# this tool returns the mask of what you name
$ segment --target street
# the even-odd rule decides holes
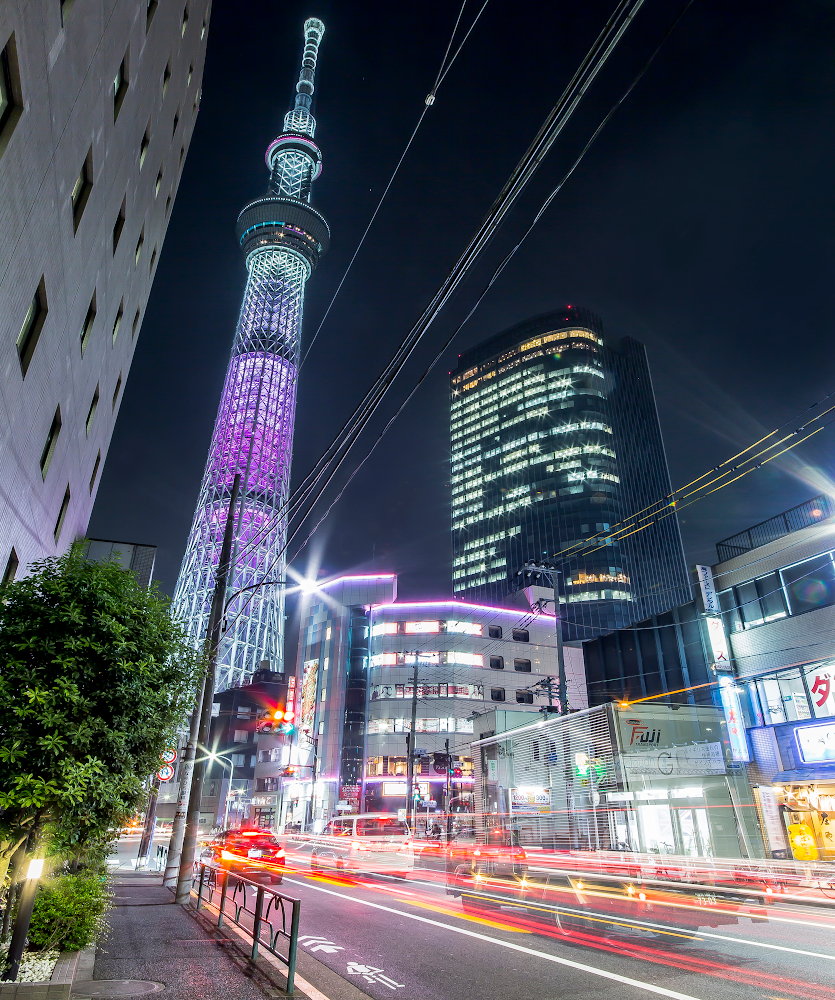
[[[738,925],[679,932],[648,921],[606,920],[600,913],[600,930],[566,933],[545,916],[504,906],[482,914],[464,913],[460,900],[447,896],[442,872],[420,866],[409,879],[309,871],[309,844],[287,840],[288,868],[281,891],[302,900],[299,947],[369,996],[443,1000],[477,1000],[490,996],[553,998],[581,995],[607,997],[657,995],[675,998],[746,1000],[763,997],[773,1000],[828,1000],[835,997],[835,957],[830,949],[835,916],[826,906],[779,904],[767,907],[767,923],[741,916]],[[136,837],[120,841],[120,862],[128,868]]]

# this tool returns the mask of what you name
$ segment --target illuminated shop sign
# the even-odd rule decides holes
[[[393,782],[390,781],[382,783],[382,796],[406,796],[407,785],[403,782]]]
[[[730,669],[730,655],[724,628],[721,618],[709,615],[706,619],[714,665],[720,669]]]
[[[726,722],[729,742],[734,760],[748,762],[750,758],[745,732],[745,728],[738,688],[734,684],[729,678],[723,678],[719,689]]]
[[[818,725],[800,727],[795,730],[795,737],[801,757],[804,763],[824,763],[835,762],[835,723],[826,723]]]

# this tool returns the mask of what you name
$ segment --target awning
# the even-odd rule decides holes
[[[835,782],[835,763],[828,765],[813,766],[778,772],[771,781],[776,784],[806,784],[814,782],[827,781]]]

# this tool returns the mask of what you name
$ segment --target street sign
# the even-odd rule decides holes
[[[157,771],[157,778],[162,782],[170,781],[174,777],[175,769],[171,764],[165,764]]]
[[[406,820],[407,816],[407,810],[404,808],[400,808],[397,812],[398,821],[402,822]]]
[[[160,756],[161,761],[165,764],[173,764],[177,759],[177,749],[169,748],[164,750]]]
[[[428,750],[422,748],[420,749],[415,749],[414,754],[415,757],[419,757],[428,756]]]

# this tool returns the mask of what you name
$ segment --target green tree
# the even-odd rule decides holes
[[[169,602],[154,589],[142,589],[134,575],[113,563],[86,562],[77,543],[66,555],[32,564],[30,575],[0,590],[0,885],[13,852],[30,831],[47,834],[51,851],[68,856],[99,848],[108,831],[133,813],[142,798],[144,780],[159,767],[159,756],[191,706],[198,659],[170,611]]]

